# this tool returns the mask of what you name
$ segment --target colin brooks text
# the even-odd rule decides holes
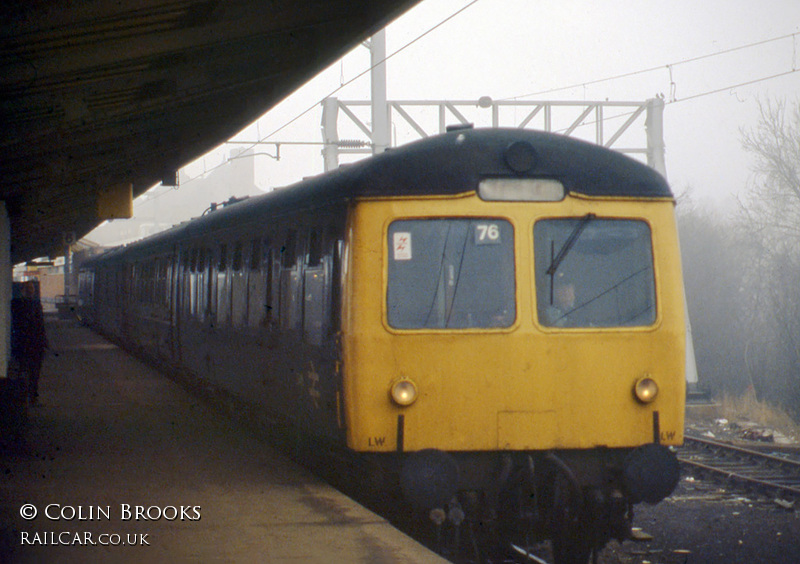
[[[116,517],[123,521],[201,521],[201,506],[151,506],[120,504],[118,513],[114,511],[111,506],[77,506],[54,504],[49,504],[44,509],[44,516],[50,521],[109,521]]]
[[[148,539],[149,534],[133,533],[124,534],[108,533],[96,535],[90,532],[38,532],[34,533],[20,532],[21,545],[59,546],[143,546],[150,546]]]

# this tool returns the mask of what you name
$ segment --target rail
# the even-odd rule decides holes
[[[678,458],[684,466],[702,475],[714,476],[747,489],[778,496],[784,499],[800,500],[800,461],[789,459],[726,443],[687,435],[684,446],[678,453]]]

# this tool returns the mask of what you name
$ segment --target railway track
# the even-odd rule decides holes
[[[792,502],[800,500],[800,461],[785,458],[713,440],[686,435],[684,447],[678,452],[678,458],[685,468],[700,476],[720,479],[726,483],[745,490]]]

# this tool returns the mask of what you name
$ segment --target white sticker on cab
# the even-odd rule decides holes
[[[411,232],[395,232],[393,236],[394,260],[412,260],[411,237]]]

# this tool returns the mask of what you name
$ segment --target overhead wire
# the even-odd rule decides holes
[[[695,94],[679,98],[664,103],[668,104],[672,104],[686,101],[726,91],[745,86],[747,86],[761,82],[790,75],[794,73],[800,72],[800,69],[794,68],[791,70],[760,78],[747,81]]]
[[[788,34],[751,43],[726,49],[716,52],[683,59],[672,63],[664,64],[593,80],[531,93],[506,98],[503,100],[515,100],[532,96],[537,96],[565,90],[593,85],[598,83],[611,81],[665,69],[669,70],[671,75],[673,67],[719,56],[730,53],[763,45],[790,38],[794,41],[798,35],[798,31],[794,33]]]
[[[796,32],[735,47],[716,52],[689,58],[677,62],[603,78],[563,87],[555,88],[541,92],[507,98],[504,100],[516,100],[520,98],[576,88],[650,72],[666,68],[669,72],[670,88],[669,98],[665,101],[665,105],[675,104],[704,97],[770,80],[787,76],[799,72],[796,59],[797,53],[797,38],[800,33]],[[672,72],[674,66],[710,58],[729,53],[759,46],[792,37],[793,47],[793,57],[791,70],[718,88],[682,97],[675,97],[676,85]],[[624,112],[610,116],[603,117],[603,121],[608,121],[632,115],[633,112]],[[582,122],[580,126],[587,126],[595,124],[597,120]]]
[[[747,86],[761,82],[790,75],[795,73],[800,72],[800,68],[794,68],[791,70],[752,80],[730,85],[680,98],[675,98],[664,102],[665,105],[669,105],[683,102],[735,89],[740,87]],[[634,114],[635,110],[602,117],[602,121],[605,122],[630,116]],[[588,120],[581,123],[578,127],[595,125],[598,120]],[[555,132],[564,133],[569,128],[563,128]]]

